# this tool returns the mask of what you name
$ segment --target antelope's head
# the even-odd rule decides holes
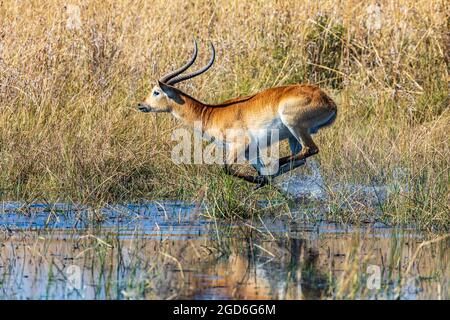
[[[201,69],[186,75],[180,75],[185,71],[194,63],[197,57],[198,49],[197,43],[194,39],[194,51],[190,60],[181,67],[167,74],[157,81],[157,83],[143,102],[138,104],[138,109],[142,112],[171,112],[175,105],[181,105],[185,103],[182,92],[174,87],[172,86],[179,82],[193,78],[205,72],[213,65],[215,58],[215,49],[212,43],[210,44],[212,55],[210,60],[207,65],[202,68]]]

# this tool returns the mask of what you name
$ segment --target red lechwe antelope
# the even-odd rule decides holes
[[[214,47],[211,42],[212,56],[208,64],[199,70],[186,75],[180,75],[193,64],[197,56],[198,48],[194,40],[194,51],[190,60],[180,68],[162,77],[154,87],[143,103],[138,104],[139,110],[143,112],[168,112],[189,126],[193,127],[195,123],[201,122],[202,134],[224,145],[226,150],[225,167],[226,172],[250,182],[258,183],[260,186],[270,181],[270,178],[278,175],[304,164],[306,158],[318,153],[319,149],[312,139],[311,134],[315,133],[321,128],[333,123],[337,114],[337,106],[318,86],[298,84],[271,88],[249,96],[232,99],[213,105],[203,103],[174,87],[176,83],[193,78],[207,71],[214,64],[215,54]],[[278,139],[261,145],[267,146],[275,142],[288,139],[291,151],[291,155],[279,159],[277,172],[269,176],[262,174],[265,164],[257,158],[253,166],[257,170],[259,175],[255,177],[238,173],[230,170],[229,165],[235,162],[239,156],[243,156],[249,161],[248,154],[250,144],[266,139],[272,130],[278,130]],[[235,129],[238,133],[245,129],[246,138],[238,141],[228,139],[227,133]]]

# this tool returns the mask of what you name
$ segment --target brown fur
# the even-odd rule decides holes
[[[293,85],[270,88],[253,95],[227,100],[219,104],[210,105],[201,102],[174,87],[160,83],[152,91],[145,101],[145,107],[154,112],[170,112],[188,125],[192,125],[197,121],[201,121],[204,133],[213,137],[224,137],[227,129],[242,129],[251,131],[261,129],[266,129],[275,122],[280,121],[298,140],[303,142],[304,146],[301,153],[280,159],[280,164],[304,159],[317,153],[318,149],[311,136],[311,131],[331,124],[335,119],[337,112],[336,104],[319,87],[312,85]],[[237,152],[245,152],[247,142],[243,145],[233,145]],[[161,92],[157,97],[152,94],[156,90]],[[233,159],[228,159],[232,163]]]

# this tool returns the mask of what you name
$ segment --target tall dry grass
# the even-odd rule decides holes
[[[199,64],[207,60],[206,41],[211,39],[217,46],[217,60],[213,69],[204,75],[179,86],[202,100],[212,102],[278,85],[300,82],[312,82],[324,87],[338,103],[340,112],[334,126],[319,133],[316,138],[321,151],[317,157],[328,180],[384,182],[401,179],[409,185],[411,193],[397,196],[383,213],[398,222],[420,222],[426,226],[437,225],[449,227],[449,124],[448,97],[449,7],[447,1],[293,1],[148,1],[8,1],[0,2],[0,191],[3,199],[98,201],[127,201],[143,198],[222,198],[225,203],[236,202],[247,204],[257,197],[273,198],[278,196],[272,189],[248,196],[249,186],[223,176],[216,166],[174,165],[170,160],[170,132],[180,124],[168,115],[150,115],[137,112],[134,107],[145,95],[156,78],[180,64],[190,53],[193,35],[202,41],[202,57]]]

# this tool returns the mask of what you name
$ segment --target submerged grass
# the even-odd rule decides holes
[[[406,183],[409,193],[399,193],[382,208],[383,218],[396,223],[413,223],[425,228],[449,228],[449,131],[450,120],[448,88],[448,3],[439,0],[362,2],[325,0],[307,4],[298,1],[212,2],[201,0],[172,2],[169,7],[165,1],[72,1],[45,1],[3,1],[0,5],[0,195],[3,200],[50,201],[69,201],[101,205],[105,203],[167,198],[210,202],[217,210],[216,217],[230,217],[257,212],[256,199],[285,199],[275,189],[267,188],[253,193],[251,186],[223,175],[217,166],[197,165],[174,165],[170,159],[172,146],[171,131],[181,124],[167,115],[150,115],[137,112],[133,107],[144,97],[156,78],[177,66],[190,54],[192,37],[215,42],[218,52],[216,65],[210,72],[180,86],[195,97],[210,102],[254,92],[272,86],[301,82],[313,82],[323,87],[338,103],[339,115],[335,124],[317,135],[320,153],[317,157],[325,178],[331,181],[375,183]],[[330,206],[343,197],[337,193]],[[349,215],[359,217],[357,209]]]

